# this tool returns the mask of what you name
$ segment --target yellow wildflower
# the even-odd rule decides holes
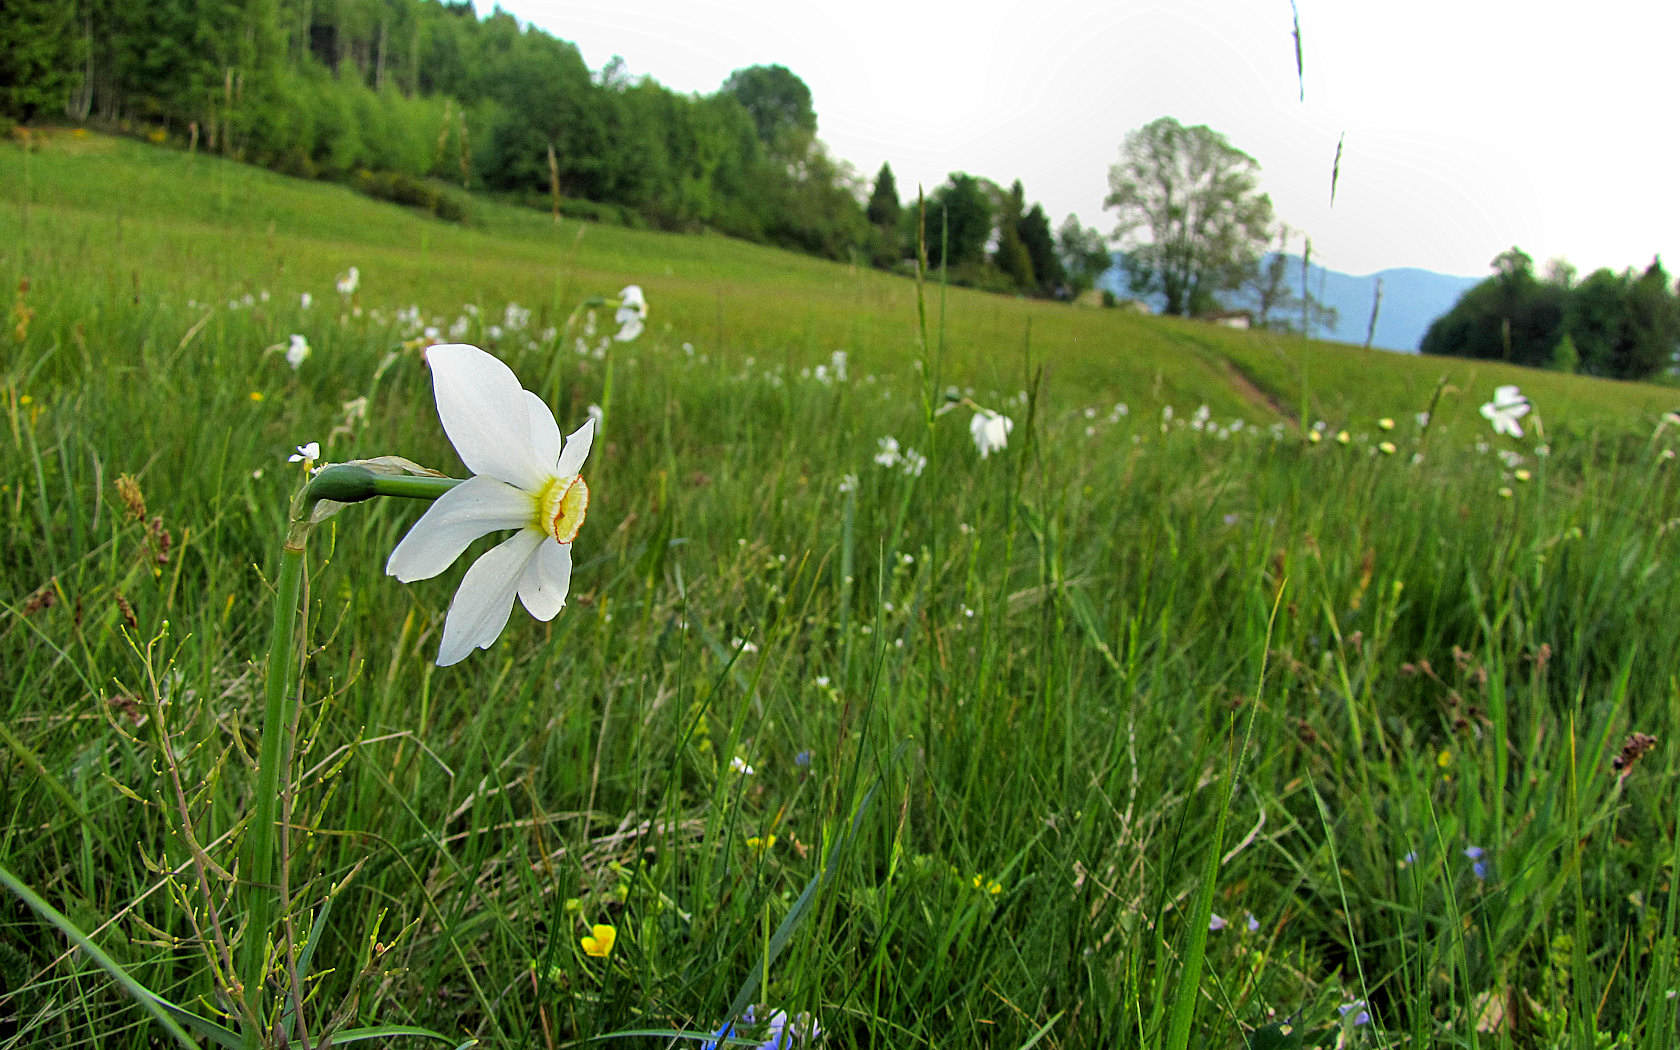
[[[616,929],[610,924],[594,924],[591,929],[592,933],[581,938],[581,947],[586,954],[593,957],[605,958],[610,955],[616,940]]]

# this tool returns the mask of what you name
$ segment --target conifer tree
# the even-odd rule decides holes
[[[902,209],[890,164],[884,162],[877,176],[866,210],[866,217],[872,228],[871,241],[871,259],[877,267],[888,268],[897,264],[904,256],[904,244],[901,229]]]
[[[997,223],[998,241],[994,256],[995,265],[1020,291],[1034,291],[1037,284],[1031,259],[1020,235],[1020,226],[1024,218],[1024,189],[1020,180],[1015,180],[1008,194],[1002,196]]]

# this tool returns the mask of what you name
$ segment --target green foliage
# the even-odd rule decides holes
[[[1565,331],[1553,350],[1550,367],[1556,371],[1572,374],[1578,371],[1580,362],[1580,355],[1569,332]]]
[[[351,183],[358,191],[375,198],[417,208],[441,219],[458,222],[466,218],[467,210],[462,201],[448,189],[428,180],[398,172],[371,172],[364,169],[355,173]]]
[[[1024,189],[1020,180],[1016,180],[1007,194],[1000,195],[997,217],[997,246],[994,253],[995,265],[1019,291],[1036,291],[1039,282],[1035,274],[1031,256],[1026,247],[1021,232],[1021,227],[1025,217]]]
[[[1673,366],[1680,351],[1680,301],[1658,259],[1641,274],[1628,270],[1619,275],[1603,268],[1576,282],[1571,268],[1555,267],[1552,278],[1542,281],[1533,277],[1531,259],[1515,247],[1494,260],[1495,275],[1465,292],[1453,309],[1432,324],[1421,345],[1424,353],[1505,360],[1534,367],[1554,367],[1609,378],[1646,380]]]
[[[53,119],[62,116],[70,104],[70,93],[87,43],[76,27],[76,5],[58,0],[9,0],[0,11],[0,114],[27,123],[38,115]]]
[[[895,228],[900,220],[902,210],[895,179],[889,164],[884,161],[877,175],[866,209],[866,215],[873,226]]]
[[[761,175],[762,199],[766,206],[765,235],[771,243],[834,259],[848,258],[868,240],[867,222],[859,203],[861,188],[848,166],[834,162],[820,144],[815,144],[803,164],[787,175],[765,171]]]
[[[734,71],[722,84],[721,93],[736,98],[751,117],[759,140],[772,155],[795,158],[802,157],[816,132],[817,122],[810,90],[799,77],[782,65],[758,65]]]
[[[927,253],[930,266],[978,272],[986,262],[985,250],[994,228],[995,216],[993,203],[981,180],[965,173],[955,172],[927,198]]]
[[[1035,278],[1037,294],[1045,296],[1065,296],[1069,293],[1067,272],[1059,255],[1048,219],[1041,205],[1035,204],[1020,220],[1017,227],[1017,235],[1027,258],[1027,269]]]
[[[895,179],[889,164],[884,161],[878,173],[865,210],[866,217],[871,225],[871,259],[876,267],[890,269],[906,257],[906,242],[901,231],[903,211],[899,198]]]
[[[1193,315],[1214,309],[1220,293],[1235,290],[1266,245],[1272,220],[1272,202],[1258,190],[1259,164],[1203,124],[1187,128],[1168,116],[1128,134],[1109,173],[1110,191],[1104,206],[1120,212],[1114,239],[1122,242],[1128,279],[1133,292],[1163,294],[1166,314]]]
[[[1058,231],[1057,251],[1061,266],[1071,287],[1071,297],[1076,298],[1093,287],[1097,279],[1113,265],[1113,258],[1105,238],[1094,228],[1082,226],[1074,214],[1068,214]]]

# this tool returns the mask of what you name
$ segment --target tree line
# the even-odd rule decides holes
[[[712,94],[683,94],[627,72],[618,58],[592,73],[577,48],[499,9],[480,20],[466,0],[8,0],[0,9],[0,119],[28,122],[64,119],[123,129],[302,176],[351,181],[364,190],[457,217],[460,209],[434,184],[451,183],[583,217],[675,230],[705,229],[839,259],[898,268],[914,255],[918,209],[902,204],[889,166],[884,164],[872,187],[820,142],[810,90],[793,72],[776,65],[738,69]],[[929,195],[931,264],[945,263],[965,283],[1035,295],[1075,295],[1109,265],[1099,236],[1070,217],[1055,237],[1040,207],[1027,208],[1019,182],[1010,191],[959,172]]]
[[[1630,268],[1618,274],[1604,267],[1581,279],[1568,263],[1553,261],[1544,276],[1536,276],[1530,256],[1514,247],[1492,260],[1493,275],[1466,291],[1454,308],[1431,325],[1419,347],[1423,353],[1501,360],[1517,364],[1625,380],[1647,379],[1673,369],[1680,360],[1680,291],[1656,258],[1642,271]]]

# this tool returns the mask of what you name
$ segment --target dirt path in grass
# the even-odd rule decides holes
[[[1298,421],[1292,410],[1284,403],[1260,387],[1238,366],[1228,358],[1222,358],[1221,363],[1231,387],[1247,402],[1257,408],[1268,410],[1291,425],[1298,425]]]

